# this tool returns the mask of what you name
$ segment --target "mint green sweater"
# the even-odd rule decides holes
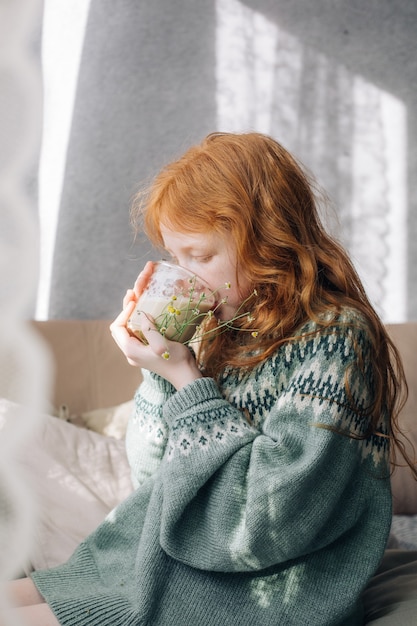
[[[136,408],[127,433],[128,454],[137,488],[78,548],[67,563],[51,570],[33,572],[33,579],[62,625],[99,626],[301,626],[360,625],[361,619],[360,593],[380,562],[390,528],[391,506],[387,440],[376,436],[361,440],[343,436],[335,430],[363,434],[367,428],[366,408],[372,400],[372,377],[369,366],[369,339],[366,328],[352,312],[344,312],[345,327],[333,326],[317,335],[304,334],[315,329],[312,323],[303,328],[304,337],[288,344],[249,373],[225,370],[218,385],[211,378],[200,378],[177,393],[168,382],[147,371],[136,395]],[[378,430],[387,433],[387,422],[383,417]],[[358,354],[363,355],[363,372],[358,365]],[[241,409],[247,409],[251,417],[250,425]]]

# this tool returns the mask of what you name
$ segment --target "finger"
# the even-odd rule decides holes
[[[110,329],[112,333],[117,329],[123,327],[125,328],[128,321],[130,317],[133,312],[136,305],[136,301],[132,300],[125,306],[121,312],[115,319],[110,326]]]
[[[130,349],[130,344],[134,341],[136,346],[138,339],[132,337],[128,330],[126,325],[134,309],[135,302],[131,302],[117,317],[110,326],[110,331],[115,342],[126,356]]]
[[[133,289],[128,289],[123,299],[123,309],[132,301],[136,302],[137,300],[136,294],[135,293]]]
[[[165,354],[169,354],[169,350],[166,338],[160,333],[154,323],[153,318],[149,315],[144,312],[141,316],[141,330],[145,338],[149,345],[152,349],[155,354],[161,355]]]
[[[134,286],[133,290],[137,298],[139,297],[147,285],[152,274],[154,269],[154,262],[148,261],[136,280]]]
[[[125,356],[129,364],[136,367],[141,367],[145,361],[144,360],[146,355],[143,351],[148,349],[137,337],[133,337],[128,331],[125,326],[112,326],[112,336],[115,342]]]

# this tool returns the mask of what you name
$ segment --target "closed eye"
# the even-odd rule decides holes
[[[213,255],[207,255],[205,256],[198,256],[194,257],[194,259],[202,263],[206,263],[210,261],[213,257]]]

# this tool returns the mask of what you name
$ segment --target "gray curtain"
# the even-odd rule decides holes
[[[271,134],[293,152],[312,171],[329,194],[331,208],[324,214],[330,228],[349,250],[374,303],[385,321],[412,319],[417,316],[415,232],[417,228],[415,116],[417,55],[415,40],[417,6],[414,0],[393,3],[389,0],[338,2],[331,0],[198,0],[190,3],[185,0],[73,0],[86,9],[87,18],[82,43],[61,194],[55,210],[56,225],[44,315],[48,317],[111,318],[119,311],[122,296],[147,258],[158,256],[143,238],[134,241],[129,223],[129,208],[133,192],[164,163],[213,130],[259,130]],[[60,5],[68,11],[70,0],[46,0],[46,12]],[[46,84],[46,103],[61,84]],[[53,148],[43,152],[44,163],[55,161]],[[58,41],[54,55],[58,63],[61,52]]]

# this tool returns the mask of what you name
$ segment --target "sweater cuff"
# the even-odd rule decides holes
[[[189,409],[194,408],[199,404],[208,400],[218,399],[223,400],[218,387],[213,379],[204,377],[195,380],[176,392],[164,405],[163,412],[165,419],[171,421]]]
[[[174,386],[169,382],[165,379],[157,374],[151,371],[146,369],[142,369],[143,381],[146,382],[147,386],[153,390],[158,391],[165,395],[171,395],[176,391]]]

